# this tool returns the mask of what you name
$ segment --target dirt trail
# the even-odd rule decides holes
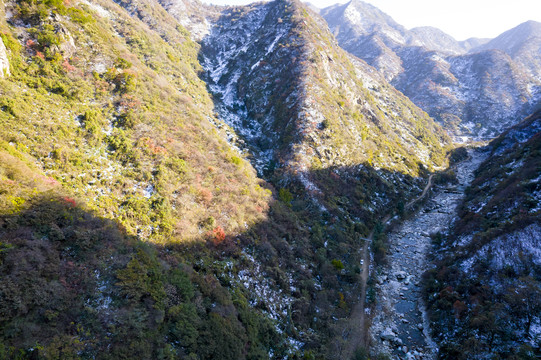
[[[431,187],[434,174],[431,174],[428,179],[428,180],[427,184],[423,190],[422,194],[420,196],[406,204],[406,209],[410,208],[412,205],[424,198],[428,191]]]
[[[369,341],[369,332],[366,330],[370,327],[369,318],[365,312],[366,294],[366,288],[369,275],[370,255],[369,247],[373,239],[374,229],[367,238],[359,238],[363,242],[362,251],[362,264],[359,290],[361,295],[360,300],[354,307],[350,316],[348,340],[341,354],[341,359],[349,359],[353,356],[356,349],[360,347],[366,348]],[[431,187],[434,174],[430,174],[428,181],[421,194],[406,205],[406,209],[422,199]],[[390,213],[381,221],[385,225],[391,218]]]

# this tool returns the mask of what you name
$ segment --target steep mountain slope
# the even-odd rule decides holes
[[[237,165],[230,160],[238,156],[221,138],[207,118],[212,116],[212,102],[203,83],[198,79],[197,45],[176,29],[176,22],[167,22],[153,15],[161,28],[151,32],[145,24],[133,20],[116,5],[95,3],[91,6],[84,3],[66,10],[22,2],[7,4],[12,26],[2,35],[10,45],[13,75],[2,85],[2,136],[6,147],[23,149],[36,159],[45,173],[73,190],[73,195],[82,197],[101,214],[116,218],[124,224],[129,232],[157,241],[162,237],[185,239],[200,235],[199,222],[210,217],[215,218],[220,226],[232,230],[258,218],[252,208],[247,210],[238,196],[244,191],[254,206],[264,206],[266,196],[258,185],[258,181],[240,159]],[[214,188],[230,189],[231,181],[219,174],[231,177],[243,185],[220,196]],[[224,203],[235,204],[238,210],[229,212],[226,224],[223,209]],[[54,12],[52,18],[40,15],[39,11]],[[155,215],[136,216],[135,212],[152,213],[159,208]],[[168,16],[162,8],[161,15]],[[204,156],[200,149],[206,148]]]
[[[385,140],[388,150],[410,148],[412,155],[427,167],[441,166],[441,143],[448,141],[440,130],[427,116],[391,87],[375,72],[365,64],[349,56],[338,47],[320,20],[296,3],[282,5],[276,2],[264,5],[254,5],[249,8],[226,10],[202,46],[203,64],[207,71],[209,86],[216,99],[218,113],[241,135],[251,149],[259,169],[270,168],[269,162],[277,162],[272,167],[290,167],[294,170],[306,171],[317,163],[319,167],[358,165],[370,159],[369,150]],[[415,159],[406,163],[393,162],[386,151],[380,151],[380,159],[371,159],[373,166],[415,175]],[[409,157],[406,152],[400,152],[401,156]]]
[[[516,122],[515,117],[527,109],[531,109],[531,101],[539,96],[537,88],[532,88],[531,78],[522,68],[517,66],[508,55],[500,51],[491,50],[464,56],[445,57],[436,52],[428,52],[421,48],[400,49],[399,54],[404,61],[404,72],[396,77],[392,82],[396,87],[403,90],[406,95],[419,106],[426,109],[448,129],[456,134],[472,135],[482,137],[490,137],[500,133]]]
[[[491,40],[490,38],[470,38],[460,42],[463,48],[468,51],[477,47],[485,44]]]
[[[313,251],[320,266],[307,265],[315,279],[328,279],[327,270],[318,258],[323,254],[334,261],[332,266],[346,266],[349,280],[343,279],[337,284],[316,281],[316,286],[323,285],[327,297],[338,296],[340,307],[334,310],[321,295],[316,295],[309,306],[298,302],[294,305],[298,329],[305,349],[325,354],[326,358],[340,358],[343,347],[344,334],[335,328],[323,330],[326,319],[333,317],[346,324],[348,312],[359,299],[355,270],[359,261],[358,236],[367,236],[380,219],[390,212],[403,208],[404,198],[419,191],[419,178],[414,177],[424,172],[423,168],[434,168],[443,165],[442,144],[448,143],[447,137],[425,114],[394,89],[373,69],[342,51],[325,28],[323,20],[296,2],[277,1],[271,3],[225,8],[202,44],[202,62],[206,72],[204,76],[215,99],[216,109],[221,118],[233,128],[239,137],[232,136],[231,141],[244,150],[258,170],[279,189],[279,198],[291,206],[301,224],[306,215],[311,219],[306,228],[323,230],[324,236],[312,238],[312,246],[304,250],[307,256]],[[385,250],[382,242],[374,246],[379,258]],[[329,332],[335,338],[313,337],[323,331]],[[340,291],[331,295],[328,291],[339,285]],[[306,319],[317,319],[306,324]]]
[[[370,5],[354,0],[346,4],[323,9],[322,13],[342,47],[380,70],[390,82],[454,134],[481,137],[493,137],[528,114],[540,96],[539,90],[540,82],[536,75],[538,47],[534,26],[525,26],[530,30],[517,32],[530,34],[516,38],[516,44],[522,50],[515,56],[513,51],[519,51],[509,44],[509,53],[495,50],[502,41],[475,47],[476,41],[458,42],[435,28],[418,28],[406,31],[386,15]],[[515,41],[515,32],[505,38]],[[471,54],[465,54],[469,47]],[[523,44],[520,39],[528,39]]]
[[[403,71],[400,58],[393,51],[393,47],[405,45],[408,41],[406,34],[406,29],[401,26],[384,13],[371,5],[357,0],[341,5],[335,5],[321,10],[321,14],[327,22],[331,30],[341,46],[347,51],[366,61],[371,65],[382,71],[387,80],[391,80],[395,76]]]
[[[446,53],[461,54],[468,50],[468,47],[471,41],[459,42],[453,38],[453,37],[438,29],[433,27],[426,26],[424,27],[418,27],[410,29],[409,32],[413,36],[414,40],[412,45],[424,47],[429,50],[433,50]]]
[[[541,79],[541,62],[540,58],[541,50],[541,23],[533,21],[528,21],[512,29],[505,32],[489,42],[480,46],[474,48],[469,51],[476,52],[492,49],[499,49],[510,55],[515,62],[522,65],[530,74],[538,79]]]
[[[495,354],[505,357],[531,358],[541,352],[541,289],[540,285],[541,267],[540,241],[541,237],[540,179],[541,173],[541,113],[537,112],[493,141],[489,146],[490,156],[480,167],[473,182],[468,190],[458,218],[450,234],[444,236],[440,234],[434,237],[438,244],[434,269],[426,274],[425,289],[434,327],[434,334],[441,345],[442,358],[472,359]]]
[[[267,314],[247,304],[248,287],[228,284],[226,267],[235,264],[246,270],[256,266],[236,249],[225,252],[231,236],[264,219],[271,195],[253,169],[230,147],[208,119],[213,117],[211,98],[197,75],[200,68],[197,59],[198,47],[178,23],[154,2],[130,2],[130,14],[111,1],[83,2],[18,1],[5,3],[8,22],[4,21],[4,2],[1,7],[1,37],[8,50],[11,75],[1,80],[0,115],[0,358],[99,358],[103,359],[134,358],[147,359],[188,357],[200,359],[266,357],[270,350],[283,357],[290,348]],[[137,18],[154,20],[151,28]]]

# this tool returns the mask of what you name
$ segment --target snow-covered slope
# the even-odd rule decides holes
[[[368,150],[384,139],[406,157],[413,156],[428,167],[436,166],[432,152],[438,152],[440,142],[447,141],[438,127],[406,98],[394,89],[373,69],[340,49],[325,26],[325,22],[314,13],[295,2],[277,1],[272,3],[226,8],[202,43],[203,66],[206,72],[205,78],[216,101],[216,109],[226,123],[233,127],[245,142],[260,173],[275,167],[283,167],[294,172],[306,173],[315,162],[329,166],[346,166],[357,165],[370,160],[375,166],[399,171],[411,174],[415,167],[395,160],[383,150],[378,159],[372,159]],[[316,190],[306,177],[301,176],[308,189]]]
[[[418,27],[410,29],[409,32],[412,36],[412,40],[411,44],[417,46],[421,46],[429,50],[434,50],[446,53],[461,54],[465,52],[467,44],[466,42],[459,42],[449,35],[437,28],[428,26]]]
[[[537,112],[493,141],[489,146],[490,156],[479,168],[466,196],[457,220],[449,236],[437,237],[440,244],[433,270],[426,275],[425,286],[436,338],[441,344],[441,356],[461,359],[482,358],[495,353],[509,357],[515,356],[525,358],[541,351],[541,289],[540,285],[541,265],[541,112]]]
[[[472,49],[471,52],[476,52],[493,49],[499,49],[510,55],[514,61],[523,66],[530,74],[538,79],[541,79],[541,23],[534,21],[527,21],[510,30],[503,33],[499,36],[487,43]]]

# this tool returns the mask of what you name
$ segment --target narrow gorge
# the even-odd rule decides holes
[[[431,266],[428,257],[431,250],[431,237],[448,230],[456,216],[456,208],[464,197],[464,191],[474,178],[473,173],[487,156],[480,150],[470,149],[468,158],[455,166],[458,184],[433,185],[429,199],[406,220],[388,233],[389,242],[388,265],[378,268],[375,287],[378,299],[374,308],[370,333],[371,341],[377,352],[387,353],[407,359],[435,359],[437,354],[437,345],[431,338],[430,329],[422,294],[422,275]]]

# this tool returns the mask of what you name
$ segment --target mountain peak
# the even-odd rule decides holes
[[[533,20],[529,20],[505,32],[483,45],[473,49],[473,51],[480,51],[490,49],[499,49],[504,51],[513,56],[524,44],[536,38],[541,38],[541,23]]]
[[[541,22],[540,22],[533,20],[529,20],[517,26],[516,28],[528,28],[537,31],[541,31]]]
[[[413,45],[422,46],[428,49],[449,53],[459,54],[464,53],[464,49],[458,41],[450,35],[439,29],[431,26],[424,26],[420,27],[416,27],[409,30],[412,35],[412,41]]]
[[[352,0],[344,5],[335,5],[322,9],[320,13],[326,20],[331,30],[334,32],[346,30],[357,36],[369,35],[376,32],[386,45],[392,47],[398,44],[403,44],[408,41],[406,37],[407,30],[388,15],[369,3],[364,2],[360,0]]]

